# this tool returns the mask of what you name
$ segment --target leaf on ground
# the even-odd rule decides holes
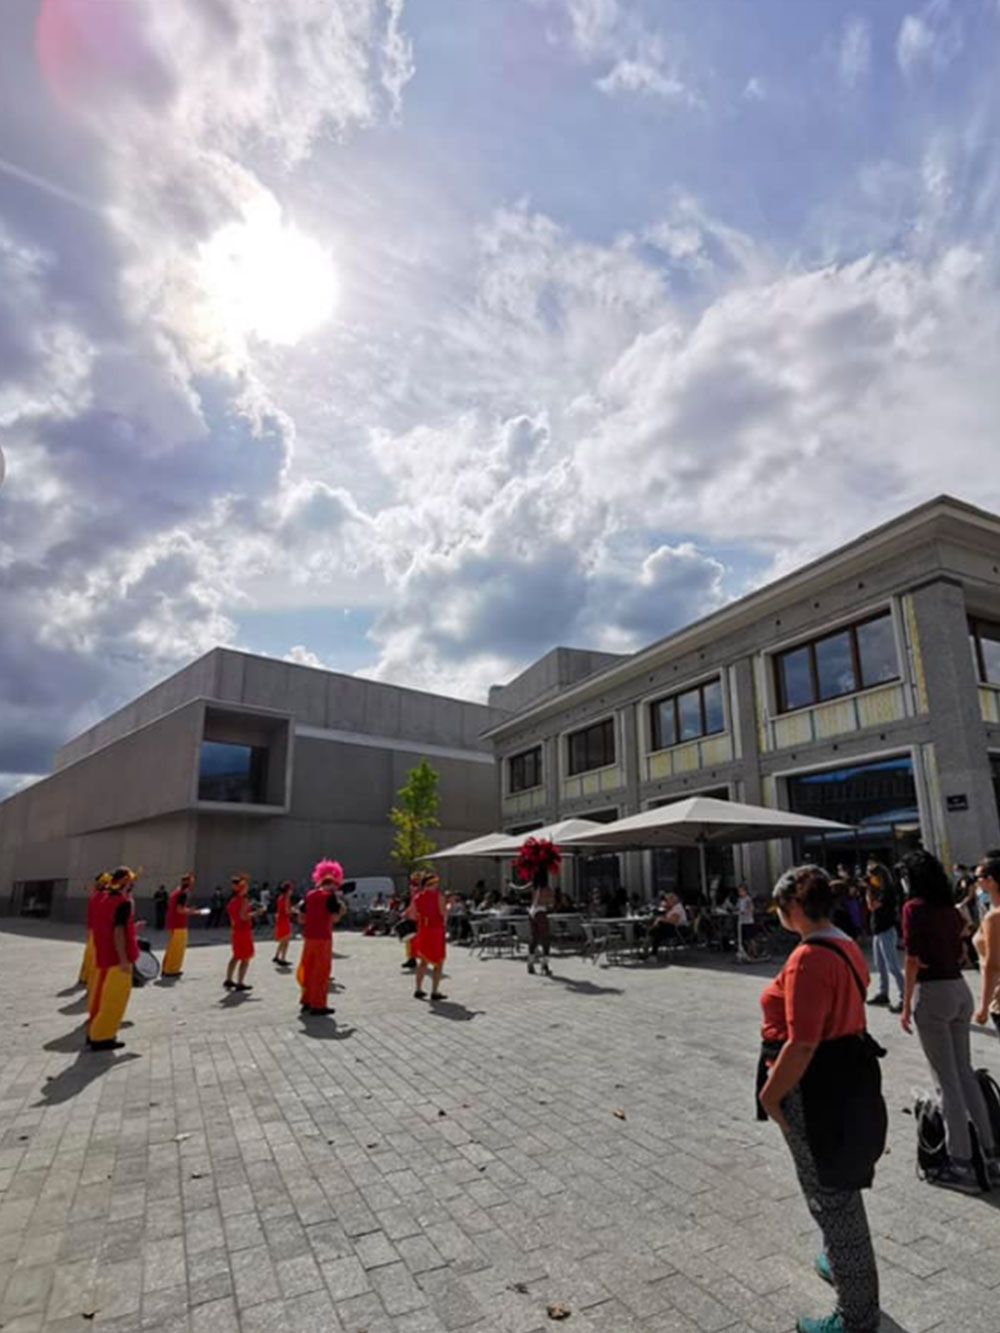
[[[193,1136],[192,1132],[183,1132],[174,1136],[174,1142],[180,1143],[189,1139]]]
[[[97,1312],[95,1309],[90,1311],[82,1311],[81,1314],[83,1319],[88,1320],[93,1320],[95,1317]]]
[[[447,1117],[447,1112],[443,1109],[439,1109],[437,1113],[438,1117]]]
[[[627,1119],[626,1113],[622,1108],[617,1108],[612,1111],[613,1116],[623,1121]]]
[[[367,1149],[374,1149],[379,1146],[378,1142],[370,1142],[365,1145]]]
[[[569,1307],[559,1303],[550,1303],[547,1307],[547,1314],[550,1320],[563,1320],[570,1317],[571,1311]]]
[[[508,1284],[508,1290],[521,1294],[528,1294],[528,1286],[524,1282],[516,1281]]]
[[[195,1180],[205,1178],[209,1173],[205,1172],[197,1171],[191,1172],[190,1179]]]

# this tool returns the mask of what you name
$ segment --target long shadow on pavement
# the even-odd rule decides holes
[[[622,988],[611,986],[601,986],[595,982],[579,980],[553,973],[550,979],[557,982],[573,993],[583,995],[601,995],[605,994],[620,995],[625,993]]]
[[[302,1035],[311,1039],[329,1041],[350,1039],[354,1033],[354,1027],[339,1027],[329,1016],[313,1015],[300,1015]]]
[[[84,1022],[68,1032],[43,1044],[43,1050],[64,1053],[73,1053],[81,1050],[86,1036],[87,1024]]]
[[[59,1008],[58,1012],[66,1015],[81,1014],[87,1012],[88,1006],[88,998],[85,992],[76,1000],[72,1004]]]
[[[434,1016],[456,1021],[466,1022],[473,1020],[476,1016],[483,1015],[486,1011],[468,1009],[463,1005],[454,1001],[436,1001],[429,1006],[430,1013]]]
[[[141,1058],[136,1052],[123,1053],[81,1051],[76,1062],[58,1074],[48,1079],[43,1087],[40,1100],[33,1104],[37,1107],[57,1105],[66,1102],[86,1089],[93,1081],[125,1063]]]
[[[227,992],[218,1002],[220,1008],[231,1009],[237,1008],[247,1003],[259,1002],[260,997],[249,995],[244,992]]]

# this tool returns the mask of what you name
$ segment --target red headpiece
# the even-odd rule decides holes
[[[526,882],[534,880],[539,873],[557,874],[561,865],[562,855],[560,849],[550,840],[529,837],[522,846],[514,864],[514,871],[519,879]]]
[[[331,880],[338,889],[343,882],[344,876],[343,869],[339,862],[327,859],[317,862],[312,873],[312,883],[317,887]]]

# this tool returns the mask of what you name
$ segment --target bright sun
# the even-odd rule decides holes
[[[323,247],[283,220],[278,202],[268,197],[246,206],[241,220],[221,227],[200,249],[198,264],[201,285],[215,315],[232,339],[254,337],[271,344],[292,345],[322,324],[330,315],[336,302],[338,287],[333,263]]]

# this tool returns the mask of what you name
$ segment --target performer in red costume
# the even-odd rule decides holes
[[[184,961],[188,940],[188,918],[196,913],[188,904],[189,893],[193,890],[195,879],[192,873],[183,875],[178,886],[169,894],[166,915],[166,928],[170,932],[167,949],[164,956],[161,975],[165,978],[178,977],[182,974]]]
[[[94,930],[95,910],[98,899],[110,882],[110,875],[104,872],[95,877],[88,900],[86,915],[87,938],[79,975],[79,984],[86,986],[89,998],[92,992],[96,968],[94,950]]]
[[[418,926],[413,939],[413,956],[417,959],[414,998],[424,1000],[423,982],[429,967],[432,975],[431,1002],[448,998],[439,990],[446,954],[445,904],[438,876],[432,871],[417,871],[415,889],[411,896],[410,911]]]
[[[522,847],[514,864],[514,872],[521,881],[530,881],[532,885],[532,898],[529,910],[530,934],[527,968],[529,974],[534,974],[536,950],[541,949],[542,957],[541,967],[544,976],[552,976],[549,965],[550,943],[549,913],[554,904],[555,896],[549,876],[558,874],[561,862],[561,851],[550,840],[528,837]]]
[[[291,881],[284,881],[279,887],[275,903],[275,930],[276,952],[272,962],[284,968],[292,966],[287,960],[287,952],[292,934],[292,903],[293,885]]]
[[[87,1044],[91,1050],[111,1050],[120,1048],[125,1044],[116,1038],[132,991],[132,970],[139,953],[130,889],[136,877],[128,867],[120,867],[113,872],[107,889],[100,894],[94,910],[94,937],[96,972],[91,1000]]]
[[[223,985],[228,990],[245,993],[253,988],[244,982],[248,967],[255,952],[253,930],[254,912],[248,896],[249,890],[249,877],[245,875],[232,876],[232,895],[226,909],[231,925],[232,953]]]
[[[307,894],[299,913],[303,937],[303,948],[296,976],[302,991],[300,1006],[303,1012],[312,1015],[327,1015],[335,1012],[327,1003],[332,966],[333,944],[333,927],[340,921],[346,909],[337,890],[343,882],[343,869],[337,861],[323,860],[316,865],[312,875],[313,887]]]

